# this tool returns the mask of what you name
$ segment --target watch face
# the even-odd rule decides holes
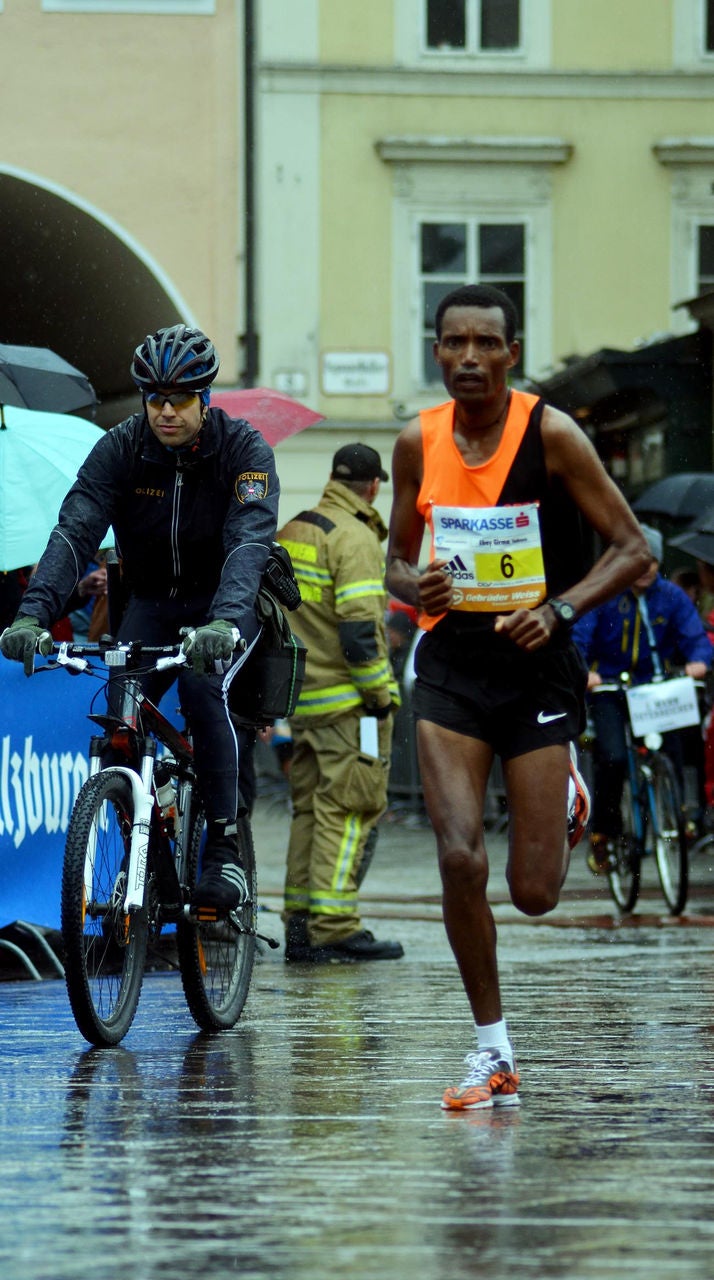
[[[570,624],[575,620],[576,614],[575,606],[566,601],[556,599],[551,601],[551,606],[558,619],[564,624]]]

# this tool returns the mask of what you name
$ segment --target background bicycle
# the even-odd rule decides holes
[[[621,709],[626,743],[626,769],[620,804],[620,833],[608,841],[606,872],[613,899],[621,911],[632,911],[640,891],[643,858],[653,857],[665,902],[673,914],[681,913],[686,903],[689,879],[689,858],[682,792],[675,767],[663,748],[663,735],[698,716],[696,683],[688,677],[679,677],[630,688],[627,674],[623,673],[618,682],[603,682],[591,691],[596,696],[616,699]]]
[[[92,1044],[115,1045],[126,1035],[136,1012],[147,959],[165,927],[175,927],[177,956],[186,1000],[197,1025],[208,1032],[231,1028],[240,1016],[247,998],[255,955],[257,890],[253,844],[248,818],[238,819],[239,850],[249,889],[248,903],[220,919],[212,908],[191,913],[188,902],[200,872],[205,830],[204,810],[196,786],[190,733],[178,730],[140,690],[139,674],[184,661],[178,648],[112,643],[54,645],[55,662],[39,670],[61,669],[93,675],[105,690],[111,669],[125,670],[123,701],[119,716],[89,713],[101,731],[90,741],[90,776],[77,797],[68,828],[63,871],[61,923],[68,994],[78,1029]]]

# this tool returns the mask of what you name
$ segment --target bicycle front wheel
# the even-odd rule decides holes
[[[184,919],[179,922],[177,934],[178,953],[184,991],[189,1010],[200,1028],[209,1032],[230,1029],[239,1019],[247,998],[254,963],[256,942],[257,887],[254,850],[250,825],[247,818],[238,819],[238,847],[249,890],[249,902],[243,907],[217,923],[197,923]],[[196,808],[192,819],[188,850],[187,870],[188,886],[191,892],[198,878],[201,852],[205,841],[205,818],[202,809]]]
[[[142,984],[147,946],[147,922],[145,910],[127,914],[124,909],[134,808],[131,784],[120,772],[109,769],[90,778],[80,791],[73,810],[66,839],[62,884],[61,919],[67,989],[71,1006],[79,1031],[94,1045],[115,1045],[126,1035],[135,1015]]]
[[[621,828],[622,834],[615,839],[608,869],[608,881],[611,894],[615,903],[622,912],[630,912],[635,907],[639,893],[641,870],[642,842],[637,836],[635,820],[635,806],[630,779],[627,778],[624,783],[621,804]]]
[[[660,883],[665,900],[673,915],[682,912],[686,903],[688,891],[689,867],[688,849],[681,800],[681,793],[672,761],[665,754],[658,754],[652,757],[653,775],[653,784],[650,796],[652,842]]]

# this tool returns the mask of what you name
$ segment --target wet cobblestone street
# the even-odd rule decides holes
[[[437,1106],[444,1087],[461,1077],[463,1054],[473,1047],[468,1012],[443,931],[431,832],[417,825],[385,824],[363,898],[366,922],[377,934],[401,939],[406,953],[403,962],[314,968],[284,965],[282,950],[261,954],[245,1014],[234,1031],[212,1038],[196,1033],[175,974],[148,975],[134,1026],[120,1049],[89,1050],[74,1027],[61,980],[0,984],[3,1044],[0,1074],[1,1274],[4,1280],[154,1280],[169,1278],[325,1280],[332,1276],[371,1280],[533,1276],[543,1280],[620,1280],[624,1277],[708,1280],[714,1269],[714,1016],[714,871],[706,854],[695,867],[689,914],[682,923],[665,919],[649,866],[645,899],[633,922],[617,922],[605,890],[585,869],[577,851],[562,904],[548,922],[526,922],[503,900],[503,837],[491,839],[504,1002],[522,1074],[521,1109],[452,1115]],[[261,804],[256,821],[263,930],[282,940],[278,900],[288,819],[280,807]]]

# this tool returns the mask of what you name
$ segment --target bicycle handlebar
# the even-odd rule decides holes
[[[141,642],[134,641],[126,643],[112,640],[111,642],[84,642],[65,641],[53,643],[51,652],[55,656],[56,664],[77,673],[81,673],[91,668],[90,658],[100,659],[109,667],[136,667],[143,657],[155,658],[154,666],[156,670],[162,670],[187,664],[187,656],[178,642],[164,645],[145,645]]]

